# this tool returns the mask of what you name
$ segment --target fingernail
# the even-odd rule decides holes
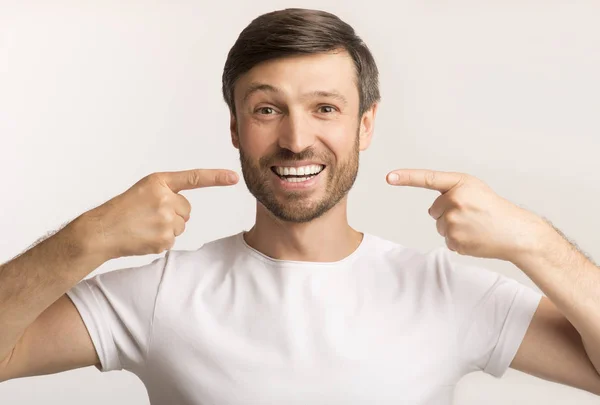
[[[399,179],[399,175],[395,173],[391,173],[393,174],[390,174],[388,178],[390,182],[397,182]]]
[[[227,178],[228,178],[229,183],[235,183],[237,180],[237,176],[235,174],[231,173],[229,173]]]

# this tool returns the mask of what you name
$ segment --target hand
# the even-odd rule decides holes
[[[403,186],[419,187],[439,191],[441,194],[429,209],[429,215],[435,219],[438,233],[443,236],[449,249],[463,255],[485,258],[495,258],[513,262],[520,254],[528,254],[542,246],[549,224],[540,217],[518,206],[499,196],[482,181],[468,174],[428,170],[406,169],[389,172],[387,179],[389,184]],[[398,180],[393,179],[394,174],[398,175]]]
[[[158,254],[174,246],[175,238],[185,231],[185,225],[190,218],[191,206],[188,200],[178,193],[183,190],[217,186],[225,186],[237,183],[238,177],[234,171],[220,169],[198,169],[185,171],[153,173],[143,178],[126,191],[83,215],[93,229],[94,241],[109,259],[128,256],[151,254]]]

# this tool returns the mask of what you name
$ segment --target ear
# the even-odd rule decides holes
[[[235,116],[231,111],[230,113],[230,129],[232,145],[237,149],[239,149],[239,136],[237,128],[237,121]]]
[[[371,142],[373,136],[375,120],[377,109],[378,107],[378,103],[374,103],[372,107],[364,113],[361,119],[360,126],[359,141],[359,147],[360,151],[366,150],[369,146]]]

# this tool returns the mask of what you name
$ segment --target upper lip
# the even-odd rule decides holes
[[[319,162],[309,161],[294,161],[296,162],[282,163],[278,163],[271,166],[274,167],[299,167],[313,165],[327,166],[324,164]]]

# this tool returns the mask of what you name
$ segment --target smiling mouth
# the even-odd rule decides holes
[[[311,166],[298,167],[300,168],[292,167],[283,167],[275,166],[271,167],[271,171],[283,180],[292,183],[302,182],[307,181],[317,176],[325,169],[326,165],[309,165]]]

